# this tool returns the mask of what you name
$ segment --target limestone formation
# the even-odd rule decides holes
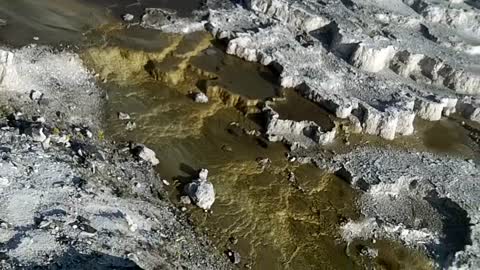
[[[480,123],[480,99],[478,98],[468,98],[468,97],[459,101],[457,106],[459,113],[460,113],[466,118],[473,121]]]
[[[207,177],[208,177],[208,169],[202,169],[199,173],[198,178],[193,181],[186,186],[185,189],[186,194],[188,195],[194,204],[201,208],[205,210],[209,210],[213,204],[215,200],[215,193],[214,188],[212,183],[208,181]]]
[[[380,13],[372,13],[371,8],[362,1],[355,1],[347,5],[345,1],[328,1],[321,3],[315,1],[263,0],[245,1],[245,6],[209,12],[207,28],[216,38],[228,40],[227,53],[269,66],[278,71],[281,86],[296,88],[306,98],[322,106],[341,119],[357,119],[362,125],[364,131],[387,139],[413,134],[413,122],[416,116],[429,121],[436,121],[457,111],[458,94],[477,95],[480,90],[480,74],[469,66],[480,64],[475,59],[452,51],[452,47],[442,46],[451,40],[429,22],[441,23],[458,30],[461,24],[474,32],[478,21],[472,14],[479,14],[460,2],[455,14],[463,17],[455,22],[432,17],[431,1],[405,1],[391,6],[377,3]],[[392,102],[391,97],[399,93],[406,93],[410,96],[407,103]],[[290,129],[300,130],[302,126],[278,122],[279,126],[291,125]],[[385,26],[381,32],[373,27],[379,23]],[[443,12],[449,9],[443,6],[437,11],[446,16]],[[391,73],[399,75],[392,79]],[[371,72],[381,75],[371,76]],[[308,45],[303,41],[309,39]]]
[[[417,98],[415,106],[417,111],[417,115],[423,119],[425,120],[432,121],[437,121],[441,119],[445,104],[438,100],[433,99],[429,98]]]
[[[141,144],[136,144],[132,149],[132,153],[137,157],[142,160],[149,162],[152,166],[155,166],[159,164],[159,160],[158,160],[154,151]]]
[[[267,105],[263,110],[267,118],[267,124],[266,133],[270,141],[282,141],[294,145],[306,148],[319,144],[320,145],[325,145],[334,141],[336,133],[336,128],[329,130],[325,130],[321,127],[312,121],[295,121],[287,119],[280,119],[280,115]]]
[[[197,103],[208,103],[209,100],[207,95],[206,95],[202,92],[198,92],[194,94],[194,101]]]
[[[396,51],[394,47],[390,45],[384,48],[375,48],[369,47],[364,44],[359,44],[357,48],[354,52],[350,60],[353,65],[358,68],[371,72],[378,72],[388,67],[390,62],[393,58]]]

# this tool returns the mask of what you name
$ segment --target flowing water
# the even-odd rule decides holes
[[[187,207],[186,213],[201,232],[206,232],[221,252],[231,249],[239,252],[242,257],[241,268],[272,269],[431,269],[431,264],[424,254],[390,241],[357,241],[348,245],[340,239],[339,226],[348,220],[360,218],[355,202],[359,192],[340,179],[313,166],[289,162],[287,158],[287,147],[278,143],[270,143],[261,137],[250,135],[252,130],[263,130],[261,118],[256,117],[257,106],[267,99],[276,100],[274,106],[281,116],[296,120],[310,120],[324,126],[333,124],[334,119],[322,109],[290,90],[280,89],[276,83],[276,74],[267,68],[226,55],[221,44],[215,44],[207,33],[196,33],[186,36],[170,35],[134,27],[126,29],[117,24],[119,14],[126,11],[139,14],[137,10],[149,5],[148,1],[26,1],[6,1],[0,4],[0,18],[7,18],[9,25],[0,29],[0,40],[12,45],[21,45],[31,43],[33,36],[40,36],[39,41],[54,45],[66,41],[77,45],[86,63],[98,73],[100,83],[108,92],[105,119],[105,133],[110,140],[143,142],[154,150],[161,161],[156,170],[168,182],[172,201],[182,207],[178,202],[184,185],[193,179],[200,168],[208,168],[210,172],[209,180],[214,184],[217,196],[211,212],[206,213],[192,206]],[[349,135],[350,147],[341,138],[331,147],[342,152],[362,144],[387,145],[471,156],[471,142],[466,131],[452,120],[435,123],[417,122],[419,129],[413,137],[387,143],[381,139],[360,135]],[[160,6],[174,8],[181,6],[185,15],[198,5],[196,1],[156,1]],[[211,100],[208,104],[193,103],[190,92],[204,90]],[[127,122],[117,119],[118,112],[129,113],[138,128],[126,131]],[[378,249],[379,254],[375,259],[361,254],[368,247]]]
[[[106,134],[117,140],[142,142],[155,150],[160,160],[157,170],[171,185],[171,200],[176,203],[183,192],[183,186],[195,177],[199,169],[208,168],[210,172],[209,180],[214,184],[217,196],[211,214],[189,206],[186,212],[201,231],[205,231],[221,251],[232,250],[240,252],[243,266],[258,269],[361,269],[369,265],[383,266],[388,269],[415,268],[429,268],[429,262],[420,254],[388,241],[373,243],[355,243],[350,246],[340,240],[339,227],[346,220],[359,218],[354,202],[358,192],[342,180],[311,165],[301,165],[287,161],[287,148],[281,144],[267,142],[263,138],[248,135],[249,131],[262,129],[261,121],[247,115],[232,104],[227,96],[241,96],[248,100],[278,99],[274,106],[284,117],[312,120],[324,125],[333,123],[329,115],[316,105],[305,100],[291,90],[282,91],[275,83],[275,74],[261,66],[245,62],[225,54],[214,43],[198,51],[208,36],[184,37],[179,41],[169,36],[165,36],[174,46],[166,45],[155,54],[145,52],[155,63],[150,71],[134,68],[135,77],[144,80],[132,80],[131,84],[118,83],[107,84],[109,95]],[[90,50],[85,58],[96,62],[123,62],[121,55],[127,55],[131,58],[142,59],[135,50],[116,54],[118,44],[109,43],[110,47],[103,47],[102,51]],[[222,92],[211,92],[209,104],[195,104],[188,94],[192,89],[205,87],[206,80],[208,87],[226,89]],[[116,71],[100,64],[98,71],[110,81],[116,81],[118,73],[124,74],[119,78],[127,78],[126,71]],[[129,113],[139,128],[129,132],[125,131],[125,122],[116,118],[119,111]],[[367,246],[380,249],[377,259],[367,259],[359,253]],[[176,72],[165,68],[166,63],[178,67]],[[186,50],[195,51],[195,55],[184,56]],[[107,61],[101,57],[102,53],[114,58]],[[259,161],[267,159],[271,161],[267,166]],[[140,76],[136,72],[143,72],[146,77]],[[188,57],[188,64],[183,64]]]

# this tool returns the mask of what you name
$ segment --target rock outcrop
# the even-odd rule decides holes
[[[399,135],[409,135],[413,133],[413,122],[416,116],[431,121],[436,121],[457,111],[458,94],[477,95],[480,88],[480,75],[468,69],[470,58],[463,56],[457,58],[451,48],[445,48],[438,40],[447,38],[440,33],[431,33],[423,17],[401,2],[392,7],[380,5],[376,8],[386,12],[372,15],[363,2],[354,1],[352,5],[337,1],[317,2],[313,1],[293,2],[286,0],[258,0],[245,2],[245,8],[238,7],[227,10],[217,10],[210,12],[207,28],[216,38],[228,40],[227,52],[238,57],[270,66],[280,74],[280,83],[282,87],[296,88],[305,97],[324,107],[340,118],[359,119],[365,132],[389,139]],[[410,97],[408,101],[392,102],[392,96],[406,92]],[[378,22],[386,25],[384,32],[373,28]],[[399,76],[391,79],[391,71]],[[379,74],[373,80],[371,73]],[[434,88],[442,89],[440,94]]]
[[[480,99],[478,98],[468,98],[468,97],[459,101],[457,106],[457,110],[466,118],[473,121],[480,123]]]
[[[463,159],[418,152],[371,148],[357,148],[350,153],[336,156],[332,165],[339,176],[364,191],[359,199],[361,211],[366,219],[349,222],[342,227],[342,234],[346,240],[376,238],[380,235],[399,240],[408,245],[427,248],[442,269],[471,269],[480,267],[479,249],[480,251],[480,227],[478,223],[480,216],[479,210],[471,205],[478,205],[480,188],[477,179],[479,166]],[[451,226],[455,226],[455,230],[450,230]]]
[[[133,146],[131,150],[134,156],[141,160],[143,160],[149,163],[153,166],[155,166],[159,164],[160,163],[156,156],[155,152],[144,145],[142,144],[138,144],[134,146]]]
[[[290,144],[293,148],[298,147],[306,148],[317,145],[324,145],[332,142],[335,138],[336,132],[336,128],[329,130],[325,130],[321,127],[312,121],[296,121],[285,119],[281,119],[278,113],[268,106],[263,109],[267,119],[267,125],[266,132],[267,138],[271,141],[281,141]]]
[[[186,186],[185,189],[186,194],[190,197],[193,203],[199,207],[205,210],[209,210],[213,204],[215,200],[215,193],[214,188],[212,183],[207,180],[208,174],[208,169],[202,169],[199,173],[198,178],[193,181]]]

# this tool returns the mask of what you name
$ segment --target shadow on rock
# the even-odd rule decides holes
[[[185,186],[192,182],[194,179],[198,178],[198,170],[196,170],[187,164],[183,163],[181,163],[179,167],[181,171],[185,173],[187,175],[180,175],[173,178],[179,181],[179,185],[177,185],[178,198],[176,199],[180,199],[180,197],[185,195]]]
[[[454,259],[455,253],[459,251],[464,250],[466,245],[471,245],[471,237],[470,218],[468,217],[467,212],[449,198],[441,198],[435,191],[425,198],[443,217],[442,221],[443,225],[442,231],[444,235],[441,240],[441,246],[436,247],[438,254],[437,256],[441,266],[447,268],[451,264]]]
[[[69,249],[62,257],[56,259],[52,264],[45,266],[46,265],[38,266],[26,266],[20,269],[29,270],[65,270],[69,269],[84,270],[105,270],[109,269],[126,270],[143,270],[137,264],[129,259],[125,258],[117,257],[106,254],[100,253],[82,254],[77,251],[73,249]]]

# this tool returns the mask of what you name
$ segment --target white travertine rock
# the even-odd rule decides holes
[[[298,5],[292,4],[286,5],[285,1],[279,0],[248,0],[245,1],[248,8],[253,10],[259,12],[263,13],[273,18],[281,21],[288,26],[300,29],[309,32],[317,29],[328,24],[330,22],[327,18],[320,16],[308,11],[305,6],[302,7]]]
[[[420,63],[425,57],[423,54],[413,54],[405,50],[404,50],[397,53],[390,64],[390,68],[395,72],[400,75],[404,77],[409,77],[413,74],[417,74],[421,72]]]
[[[32,130],[31,135],[33,139],[33,141],[38,142],[44,142],[47,138],[43,131],[43,127],[37,128],[33,128],[32,126]]]
[[[359,44],[357,48],[353,54],[350,60],[351,64],[356,67],[363,70],[371,72],[378,72],[388,67],[396,52],[396,50],[392,45],[382,48],[370,47],[364,44]]]
[[[387,110],[394,110],[398,118],[396,130],[396,133],[403,136],[407,136],[413,134],[414,130],[414,122],[416,114],[414,110],[415,104],[415,98],[411,94],[403,92],[395,94],[392,98],[392,103],[393,107],[387,108]]]
[[[207,103],[209,102],[209,98],[208,97],[205,93],[201,92],[198,92],[194,94],[194,101],[197,103]]]
[[[467,119],[480,123],[480,98],[475,98],[467,97],[460,100],[457,104],[457,109],[459,113],[460,113]]]
[[[408,135],[413,133],[415,115],[427,120],[436,121],[457,111],[469,119],[480,121],[480,105],[472,98],[461,100],[455,105],[458,94],[479,95],[478,72],[480,61],[462,49],[476,44],[479,34],[474,34],[478,23],[478,11],[474,1],[449,3],[443,0],[366,1],[360,0],[348,1],[326,0],[249,0],[243,1],[252,12],[229,23],[215,25],[216,29],[226,32],[225,37],[229,36],[229,53],[256,62],[273,67],[279,73],[282,86],[304,89],[302,96],[326,108],[333,114],[350,120],[355,129],[391,140],[397,135]],[[315,144],[317,131],[310,123],[294,123],[280,119],[276,116],[270,119],[270,139],[290,141],[293,146],[304,144]],[[397,163],[408,157],[416,160],[420,153],[408,153],[400,159],[389,157],[398,151],[381,155],[374,153],[358,159],[359,172],[363,172],[366,162],[384,172],[386,159],[391,166],[385,173],[389,175],[397,170]],[[458,252],[453,260],[464,269],[478,269],[467,265],[480,265],[477,239],[473,250],[468,245],[465,249],[466,258],[477,263],[471,264],[457,258]],[[305,34],[305,29],[314,28],[315,22],[309,26],[301,25],[309,20],[311,14],[319,14],[328,18],[329,23],[314,31]],[[255,20],[261,16],[271,18],[268,24],[259,25],[254,30],[249,23],[244,28],[239,22]],[[404,99],[389,101],[389,96],[402,91],[408,92],[411,96]],[[411,172],[416,181],[421,173],[411,171],[410,165],[397,172]],[[438,163],[438,157],[431,157],[421,170]],[[438,189],[447,197],[454,193],[452,188]],[[447,182],[449,186],[457,184],[463,185],[466,181],[452,181],[450,176]],[[376,174],[367,175],[374,185],[379,180]],[[433,181],[445,180],[445,173],[440,173]],[[236,10],[231,13],[219,15],[227,18],[240,12]],[[370,184],[362,180],[355,183],[361,186]],[[305,42],[304,35],[311,37],[311,42]],[[442,165],[431,172],[441,172]],[[476,176],[470,169],[467,177]],[[464,197],[461,193],[458,201],[462,202]],[[474,213],[478,216],[478,208],[468,214]],[[468,208],[471,204],[467,203],[462,206]],[[426,162],[422,157],[418,163]],[[398,176],[391,179],[397,182]],[[357,129],[359,122],[363,127]],[[473,240],[480,238],[472,235]],[[369,73],[384,71],[378,74]]]
[[[381,118],[382,117],[381,112],[367,104],[361,104],[360,107],[363,112],[363,117],[362,121],[364,132],[368,134],[374,135],[378,135],[379,131],[379,127]]]
[[[466,70],[455,70],[444,80],[444,85],[451,89],[456,90],[454,91],[461,94],[476,95],[480,94],[480,75],[476,75],[470,72],[464,71]]]
[[[137,144],[133,149],[134,154],[139,158],[150,163],[153,166],[155,166],[159,164],[160,163],[156,156],[155,152],[144,145],[142,144]]]
[[[207,180],[209,171],[206,169],[201,169],[201,171],[199,173],[199,179],[206,181]]]
[[[443,97],[441,98],[440,99],[440,103],[441,101],[444,105],[443,112],[442,112],[444,116],[449,116],[454,113],[456,112],[456,108],[458,100],[458,98],[454,97]]]
[[[255,62],[259,61],[258,60],[257,56],[258,52],[254,49],[253,48],[249,48],[249,46],[252,41],[249,37],[245,36],[244,37],[240,37],[233,40],[229,42],[227,47],[227,51],[226,51],[228,54],[235,55],[248,61]]]
[[[414,78],[423,82],[446,87],[451,89],[458,93],[475,95],[480,93],[480,76],[460,68],[455,68],[451,65],[439,59],[426,56],[422,54],[416,54],[405,51],[401,51],[395,55],[389,65],[392,70],[398,74],[406,78]]]
[[[325,14],[312,10],[319,9],[323,10],[325,4],[312,1],[293,2],[285,0],[252,0],[245,3],[247,8],[256,12],[250,13],[241,8],[235,9],[231,13],[238,20],[229,20],[229,16],[221,13],[210,14],[211,32],[226,31],[228,38],[227,52],[247,60],[271,66],[280,74],[280,82],[283,87],[296,88],[306,98],[325,108],[339,118],[348,119],[361,103],[367,105],[359,109],[362,113],[351,118],[360,121],[364,132],[391,139],[397,135],[411,135],[414,131],[413,123],[417,114],[422,118],[431,121],[439,120],[443,114],[447,116],[455,112],[455,92],[450,95],[446,92],[439,95],[431,89],[437,86],[450,89],[457,93],[474,93],[479,89],[474,72],[462,70],[462,65],[452,65],[452,59],[444,59],[442,53],[438,54],[431,50],[424,50],[431,44],[421,45],[420,49],[408,40],[410,36],[381,34],[374,31],[365,33],[363,28],[373,30],[368,27],[337,17],[343,12],[335,8],[324,12],[335,14],[317,25],[321,28],[309,33],[311,37],[318,38],[322,46],[315,42],[306,46],[294,38],[302,28],[296,19],[315,14]],[[383,21],[401,23],[417,31],[423,22],[421,16],[400,18],[385,13]],[[403,102],[382,103],[390,94],[406,90],[413,96]],[[377,72],[388,69],[409,80],[378,77],[362,71]],[[421,34],[432,40],[437,38],[430,32]],[[283,140],[284,136],[271,135],[270,139]],[[348,62],[361,70],[347,67]],[[297,125],[291,125],[290,129],[302,129]],[[276,127],[289,125],[280,121]],[[433,86],[425,87],[421,84],[429,84]],[[298,9],[298,12],[285,12]],[[433,97],[423,98],[429,95]]]
[[[365,133],[373,135],[377,135],[388,140],[393,140],[396,134],[403,135],[411,135],[414,130],[413,124],[415,117],[415,113],[413,110],[413,101],[396,101],[393,105],[388,105],[384,111],[381,111],[367,104],[363,103],[360,104],[360,109],[362,112],[363,117],[361,117],[362,126]]]
[[[339,96],[335,95],[323,95],[317,91],[312,91],[307,88],[305,89],[301,89],[300,93],[306,98],[322,106],[326,109],[332,113],[337,117],[343,119],[347,119],[352,113],[352,111],[358,107],[358,103],[354,100],[349,100]]]
[[[335,139],[336,134],[336,130],[335,126],[332,130],[327,131],[323,131],[322,128],[312,121],[296,121],[285,119],[279,119],[279,115],[270,107],[266,106],[263,111],[267,116],[267,126],[266,133],[270,141],[284,141],[289,143],[298,145],[305,148],[318,144],[323,145],[330,143]]]
[[[436,100],[433,100],[425,98],[417,98],[415,105],[416,110],[418,116],[425,120],[432,121],[437,121],[441,119],[443,110],[445,106],[443,103]]]
[[[123,15],[122,18],[125,22],[129,22],[134,21],[132,20],[136,17],[135,16],[129,13],[127,13]]]
[[[202,169],[199,173],[199,175],[197,179],[193,181],[185,187],[185,191],[187,195],[188,195],[195,205],[205,210],[209,210],[213,204],[215,200],[215,193],[214,188],[212,183],[207,180],[208,174],[208,169]]]
[[[398,118],[396,130],[396,133],[403,136],[407,136],[413,134],[414,132],[414,125],[413,125],[415,118],[416,114],[413,110],[403,109],[399,109],[398,112]]]
[[[362,124],[360,120],[357,116],[353,115],[350,115],[348,118],[348,119],[350,123],[350,131],[353,133],[361,133],[363,130]]]
[[[2,85],[8,73],[10,73],[14,71],[12,66],[14,55],[14,53],[10,51],[0,49],[0,85]]]
[[[379,136],[383,138],[388,140],[392,140],[395,138],[398,120],[398,114],[394,111],[388,111],[384,112],[380,121],[379,130]]]
[[[405,2],[424,17],[427,22],[438,24],[442,24],[467,33],[473,35],[480,36],[480,21],[479,12],[474,9],[456,8],[449,5],[442,5],[441,1],[437,2],[440,4],[434,5],[431,1],[425,0],[421,0],[413,1],[409,0]],[[463,0],[451,0],[452,4],[461,4]]]

